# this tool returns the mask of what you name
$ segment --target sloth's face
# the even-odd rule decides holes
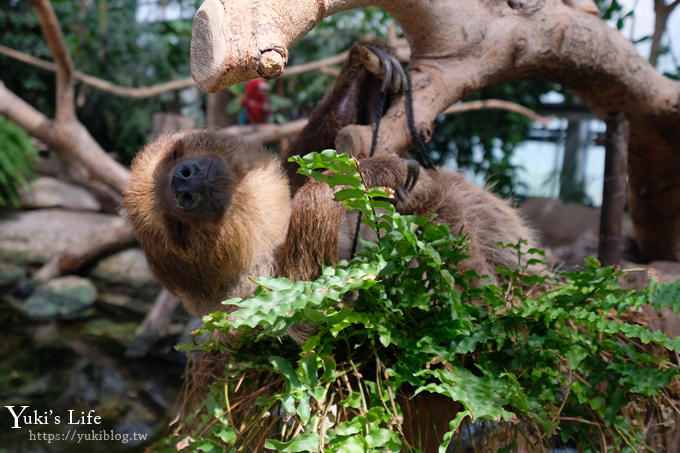
[[[218,222],[227,209],[237,180],[241,177],[228,159],[228,151],[214,146],[207,148],[198,146],[193,140],[179,138],[166,149],[154,175],[156,196],[161,204],[161,211],[181,222]]]
[[[130,185],[124,196],[129,218],[144,249],[157,255],[166,254],[169,263],[173,256],[204,262],[211,256],[219,255],[220,261],[228,251],[232,255],[229,259],[247,263],[252,261],[255,251],[261,247],[272,249],[279,246],[285,237],[290,216],[290,195],[287,179],[282,170],[278,157],[258,144],[249,142],[239,137],[211,131],[188,131],[160,137],[145,147],[133,161]]]

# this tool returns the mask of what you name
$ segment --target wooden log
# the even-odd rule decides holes
[[[601,212],[598,254],[599,259],[603,265],[613,265],[619,263],[621,257],[623,237],[622,231],[624,210],[626,201],[627,180],[628,122],[623,112],[609,114],[606,119],[607,130],[605,147],[606,151],[604,176],[603,197]]]
[[[122,249],[134,244],[136,240],[131,226],[127,220],[121,217],[115,217],[108,223],[99,228],[78,242],[68,247],[45,264],[34,274],[33,279],[37,282],[43,282],[62,275],[74,272],[103,254]]]
[[[179,299],[163,288],[156,298],[152,307],[141,324],[136,328],[134,340],[126,351],[126,357],[141,357],[147,354],[153,345],[166,334],[173,334],[178,332],[172,331],[171,321],[175,309],[179,303]]]

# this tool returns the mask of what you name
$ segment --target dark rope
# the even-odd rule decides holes
[[[387,97],[389,84],[383,84],[377,108],[377,116],[373,133],[371,147],[369,154],[369,158],[374,155],[377,144],[378,133],[381,119],[382,118]],[[360,229],[363,218],[363,213],[359,210],[351,251],[350,259],[354,257],[357,249]]]
[[[425,144],[422,140],[415,127],[413,107],[413,94],[411,77],[408,71],[405,72],[407,83],[407,89],[406,93],[407,99],[406,105],[408,126],[414,142],[416,146],[416,151],[412,153],[418,162],[426,169],[433,169],[435,166],[429,155],[429,152]]]

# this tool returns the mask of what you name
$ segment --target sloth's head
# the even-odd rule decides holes
[[[159,137],[144,148],[134,159],[130,184],[124,195],[125,205],[137,237],[146,254],[153,272],[167,288],[189,302],[184,306],[197,315],[208,311],[194,306],[218,303],[220,298],[240,294],[249,277],[269,273],[273,270],[275,252],[285,241],[290,215],[290,195],[287,181],[277,157],[258,144],[251,143],[239,137],[211,131],[190,131]]]

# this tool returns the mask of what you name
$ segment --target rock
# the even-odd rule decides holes
[[[105,258],[99,261],[90,273],[90,276],[97,278],[112,284],[122,284],[133,288],[133,296],[148,300],[153,300],[161,288],[151,273],[143,252],[140,248],[129,248]]]
[[[17,267],[7,263],[0,262],[0,287],[5,286],[10,286],[15,284],[22,280],[25,276],[26,272],[23,268]]]
[[[34,294],[22,304],[21,310],[30,317],[44,320],[59,317],[71,318],[85,316],[89,314],[87,309],[94,303],[97,297],[97,289],[89,279],[73,276],[67,276],[53,279],[37,288]]]
[[[125,322],[113,321],[109,319],[94,319],[86,322],[80,329],[81,334],[103,337],[112,339],[121,344],[126,345],[130,343],[133,340],[135,331],[138,325],[138,322]]]
[[[93,211],[99,211],[101,208],[100,204],[94,196],[87,191],[74,185],[66,183],[54,178],[42,176],[31,181],[28,186],[19,190],[20,201],[22,208],[53,208],[58,207],[72,210]]]
[[[598,254],[598,247],[599,239],[597,235],[591,231],[586,231],[574,239],[573,242],[550,249],[550,254],[553,259],[562,266],[569,268],[582,265],[585,257],[592,257],[596,258]]]
[[[68,211],[61,209],[42,209],[33,211],[22,211],[3,214],[0,218],[0,258],[17,264],[44,263],[75,241],[80,240],[100,227],[110,222],[116,215],[87,212]]]

